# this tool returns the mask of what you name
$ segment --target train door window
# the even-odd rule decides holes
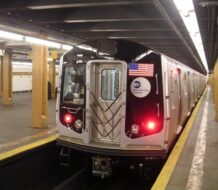
[[[112,101],[116,99],[118,97],[119,93],[119,70],[113,69],[103,69],[101,73],[101,98],[104,100]]]
[[[82,65],[78,65],[77,67],[67,66],[69,67],[64,67],[64,75],[63,94],[63,98],[62,99],[63,103],[70,104],[83,105],[84,103],[85,84],[85,67]]]
[[[180,83],[184,85],[183,86],[184,94],[187,95],[187,84],[188,86],[187,81],[187,75],[188,74],[184,73],[182,78],[183,80],[182,81],[184,82]]]

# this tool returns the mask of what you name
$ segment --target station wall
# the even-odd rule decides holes
[[[12,88],[13,92],[17,92],[30,91],[32,90],[32,65],[30,64],[21,64],[13,63],[12,68]],[[58,81],[58,77],[57,72],[58,74],[58,68],[56,68],[56,86],[57,88]]]

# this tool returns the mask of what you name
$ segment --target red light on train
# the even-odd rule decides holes
[[[178,75],[178,70],[173,70],[173,75]]]
[[[74,115],[68,113],[64,115],[63,119],[66,124],[69,124],[73,122],[75,118],[74,119]]]
[[[154,121],[149,121],[147,124],[147,129],[150,130],[154,130],[156,127],[156,125]]]
[[[180,69],[176,69],[172,71],[173,75],[178,75],[182,72],[181,71]]]

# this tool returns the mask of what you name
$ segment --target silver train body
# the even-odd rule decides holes
[[[76,47],[62,57],[61,63],[59,83],[59,89],[57,105],[58,144],[62,146],[105,157],[119,156],[124,157],[141,157],[150,159],[155,158],[164,158],[166,157],[176,138],[184,126],[184,124],[205,88],[206,84],[206,76],[173,59],[152,50],[146,47],[132,42],[124,41],[106,41],[95,41]]]

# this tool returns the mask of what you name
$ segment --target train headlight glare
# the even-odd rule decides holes
[[[77,119],[74,124],[75,128],[77,129],[81,129],[82,127],[82,121],[79,119]]]
[[[135,124],[132,124],[131,127],[131,133],[135,135],[138,135],[139,133],[140,128],[139,125]]]
[[[156,126],[155,123],[156,122],[150,121],[149,121],[147,125],[147,128],[150,130],[154,130]]]
[[[68,113],[64,115],[64,119],[63,117],[65,123],[67,124],[71,124],[74,120],[74,116]]]

